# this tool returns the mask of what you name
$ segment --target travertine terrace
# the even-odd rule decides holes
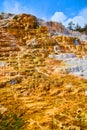
[[[87,68],[87,43],[86,39],[82,41],[82,39],[78,37],[74,37],[69,30],[65,29],[65,27],[61,25],[58,26],[59,23],[55,23],[54,26],[50,27],[49,23],[41,23],[41,21],[34,16],[26,14],[22,14],[18,15],[7,14],[8,17],[5,18],[1,17],[0,26],[0,130],[62,130],[60,129],[67,130],[86,130],[87,128]],[[68,31],[68,35],[64,34]],[[62,29],[58,28],[62,26]],[[51,30],[55,28],[55,31]]]

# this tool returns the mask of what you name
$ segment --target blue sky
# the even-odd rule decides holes
[[[66,25],[71,21],[73,21],[75,23],[79,23],[80,26],[84,26],[85,23],[87,23],[87,0],[0,0],[0,12],[7,12],[19,14],[20,13],[27,13],[32,14],[38,17],[43,19],[48,20],[54,21],[61,22],[65,25]]]

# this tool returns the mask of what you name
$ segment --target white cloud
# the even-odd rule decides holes
[[[71,23],[71,21],[76,24],[78,23],[81,27],[85,27],[84,26],[87,22],[87,8],[84,8],[84,9],[80,11],[77,15],[78,16],[76,16],[72,18],[67,19],[65,23],[63,23],[67,26],[70,21]]]
[[[63,12],[55,12],[53,16],[51,17],[51,21],[64,22],[65,21],[67,17],[66,16]]]
[[[85,8],[79,12],[79,15],[85,17],[87,21],[87,7]]]
[[[64,23],[65,26],[68,26],[68,23],[72,21],[74,24],[79,24],[82,28],[86,22],[86,19],[82,16],[78,16],[80,15],[76,16],[72,18],[67,19]]]
[[[17,14],[26,12],[27,14],[28,10],[27,7],[26,7],[22,5],[17,1],[11,0],[13,1],[5,0],[4,0],[3,5],[4,11],[8,13],[12,13]]]
[[[84,8],[84,9],[80,11],[77,15],[71,18],[67,18],[67,16],[62,12],[55,12],[53,16],[51,18],[52,21],[55,21],[63,23],[65,26],[68,26],[68,23],[72,21],[75,25],[76,24],[78,23],[82,28],[87,22],[87,8]]]

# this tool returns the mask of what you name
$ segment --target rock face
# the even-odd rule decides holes
[[[50,30],[52,34],[53,33],[57,32],[62,33],[68,35],[66,34],[70,34],[69,30],[64,27],[61,23],[55,22],[46,22],[45,25],[49,28],[49,32]]]
[[[13,76],[17,75],[17,73],[15,69],[13,69],[15,68],[9,65],[12,64],[14,61],[13,62],[14,58],[12,57],[16,57],[20,51],[20,47],[18,46],[18,42],[16,38],[16,37],[11,34],[9,34],[6,30],[1,27],[0,32],[0,78],[3,79],[4,79],[4,76],[8,78],[10,77],[8,76],[15,75]]]
[[[4,54],[8,56],[10,56],[8,55],[12,52],[19,51],[20,50],[18,46],[17,45],[18,41],[16,41],[16,38],[10,34],[6,32],[4,31],[6,30],[1,29],[0,32],[0,56],[4,55]]]
[[[52,35],[54,34],[61,33],[66,34],[67,35],[72,33],[60,23],[56,22],[48,21],[49,22],[44,21],[46,20],[38,19],[38,22],[40,26],[47,26],[49,30]]]
[[[23,14],[19,15],[16,15],[14,16],[12,21],[10,21],[10,27],[13,28],[17,28],[21,29],[21,28],[26,30],[27,31],[29,29],[33,29],[37,28],[38,24],[37,22],[37,18],[34,16],[27,14]]]

